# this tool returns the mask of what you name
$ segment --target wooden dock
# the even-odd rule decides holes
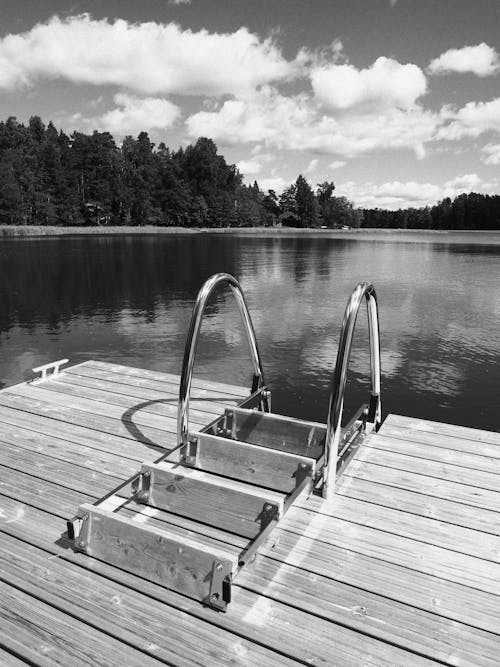
[[[500,661],[500,434],[390,415],[377,435],[369,436],[343,475],[331,502],[313,496],[293,508],[278,526],[278,546],[266,549],[237,578],[227,613],[219,613],[179,594],[70,549],[64,525],[82,502],[92,503],[137,471],[142,461],[152,461],[176,444],[177,376],[92,361],[69,368],[57,378],[38,384],[25,383],[0,391],[0,664],[127,665],[308,665],[498,665]],[[200,428],[248,393],[245,388],[195,380],[191,396],[191,425]]]

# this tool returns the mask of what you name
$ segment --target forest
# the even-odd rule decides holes
[[[76,131],[68,135],[49,122],[46,126],[39,116],[32,116],[26,126],[13,117],[0,122],[0,225],[47,225],[70,226],[107,225],[147,225],[193,227],[230,227],[278,226],[343,228],[473,229],[500,230],[500,197],[472,193],[460,195],[453,200],[447,198],[431,207],[396,210],[358,209],[345,197],[334,196],[335,184],[328,181],[318,184],[314,190],[302,174],[278,196],[273,190],[262,191],[257,182],[246,186],[236,165],[228,164],[211,139],[202,137],[195,144],[173,150],[161,143],[156,146],[144,131],[135,138],[127,136],[119,146],[110,133],[94,131],[91,135]]]

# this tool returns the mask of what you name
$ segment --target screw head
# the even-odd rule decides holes
[[[86,544],[87,543],[83,540],[80,540],[78,544],[79,547],[81,548],[85,548]]]
[[[216,565],[216,570],[220,572],[221,570],[222,572],[223,567],[223,563],[219,562]]]
[[[274,508],[274,506],[270,504],[265,504],[264,509],[264,511],[269,512],[273,510]]]
[[[87,514],[86,514],[82,516],[82,520],[85,521],[87,521],[89,519],[89,515]]]

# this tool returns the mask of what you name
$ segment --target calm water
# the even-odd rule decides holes
[[[354,285],[362,279],[374,282],[379,296],[382,355],[382,404],[385,411],[500,431],[500,243],[500,235],[433,236],[413,234],[407,243],[400,234],[336,239],[316,237],[253,237],[226,235],[184,236],[110,236],[0,240],[0,387],[31,378],[31,367],[67,356],[72,363],[97,359],[179,374],[187,329],[194,299],[203,281],[217,271],[228,271],[242,282],[258,337],[267,381],[273,392],[274,411],[325,421],[330,383],[343,309]],[[248,383],[251,372],[245,339],[241,335],[238,313],[231,298],[223,293],[215,299],[204,324],[195,375],[242,384]],[[346,398],[346,416],[368,398],[369,387],[366,315],[359,318]]]

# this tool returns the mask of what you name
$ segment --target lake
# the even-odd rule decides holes
[[[200,285],[213,273],[226,270],[241,281],[255,327],[267,382],[273,393],[273,411],[325,422],[338,338],[345,304],[354,286],[363,279],[374,283],[379,298],[382,360],[382,411],[500,431],[500,234],[465,234],[396,233],[335,234],[267,234],[115,235],[14,238],[0,241],[0,387],[30,379],[32,367],[67,356],[72,364],[95,359],[179,374],[192,306]],[[219,292],[206,314],[195,370],[199,377],[243,384],[250,383],[251,371],[247,347],[232,296]],[[369,397],[369,358],[365,308],[358,320],[347,388],[345,416],[349,415]]]

